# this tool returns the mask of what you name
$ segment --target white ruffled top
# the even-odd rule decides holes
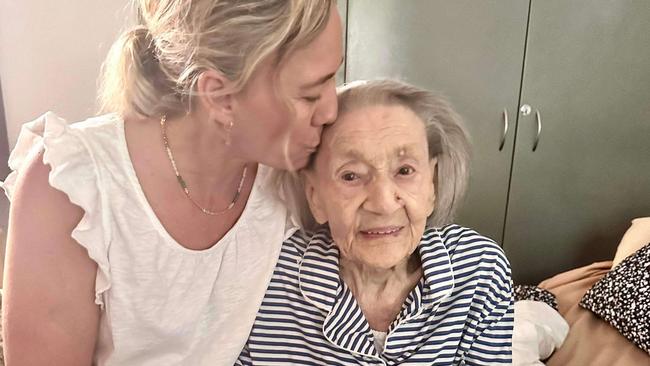
[[[184,248],[167,233],[148,203],[138,181],[128,153],[124,132],[124,121],[116,115],[106,115],[71,124],[50,112],[23,126],[16,146],[8,162],[13,171],[2,185],[11,200],[17,174],[30,154],[44,149],[43,161],[51,166],[49,181],[51,186],[67,194],[71,202],[83,209],[85,214],[72,233],[72,237],[88,251],[88,256],[98,264],[95,287],[96,303],[102,308],[95,360],[96,365],[232,365],[246,341],[278,257],[282,242],[295,231],[285,207],[268,188],[270,168],[260,166],[247,204],[237,223],[217,244],[207,250],[197,251]]]

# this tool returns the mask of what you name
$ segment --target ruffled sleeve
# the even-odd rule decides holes
[[[12,171],[1,185],[10,201],[14,193],[17,177],[24,164],[29,161],[31,155],[44,150],[43,159],[44,163],[50,165],[49,184],[67,195],[72,203],[82,208],[85,214],[72,232],[71,237],[87,250],[89,257],[98,264],[95,286],[95,303],[104,308],[103,294],[112,286],[108,259],[109,231],[104,222],[103,208],[105,207],[101,193],[100,176],[91,151],[86,142],[80,129],[75,129],[64,120],[49,111],[37,119],[22,126],[16,145],[10,155],[8,165]]]

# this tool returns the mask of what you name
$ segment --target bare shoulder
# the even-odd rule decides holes
[[[99,308],[94,303],[94,285],[97,266],[89,257],[85,249],[71,237],[72,231],[82,218],[83,210],[70,202],[66,194],[51,187],[48,181],[50,167],[42,162],[42,154],[32,157],[20,174],[12,199],[8,234],[4,284],[3,309],[4,356],[9,364],[46,364],[89,365],[92,357],[99,319]]]
[[[43,210],[34,210],[37,211],[46,211],[46,207],[57,206],[58,209],[67,211],[71,213],[76,211],[80,219],[82,213],[80,208],[71,204],[66,194],[51,187],[49,181],[50,166],[45,164],[42,159],[43,153],[41,152],[31,157],[29,161],[25,164],[25,168],[21,170],[16,183],[16,189],[12,201],[12,208],[26,209],[38,202]]]

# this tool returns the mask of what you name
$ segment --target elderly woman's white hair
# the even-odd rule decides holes
[[[430,159],[437,158],[437,167],[433,182],[436,192],[436,201],[434,211],[428,219],[428,225],[438,227],[452,222],[465,194],[469,177],[470,151],[469,137],[462,120],[445,98],[439,95],[403,82],[392,80],[374,80],[370,81],[357,81],[338,88],[339,118],[352,110],[363,107],[383,105],[387,106],[398,105],[407,108],[416,114],[425,125]],[[295,214],[299,225],[306,230],[311,230],[317,227],[307,205],[301,178],[297,175],[285,172],[276,172],[275,181],[278,187],[281,197]]]

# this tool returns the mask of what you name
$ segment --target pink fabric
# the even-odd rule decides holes
[[[570,325],[570,331],[564,343],[546,362],[546,366],[650,366],[650,356],[637,347],[617,332],[617,330],[591,312],[580,307],[579,302],[586,291],[609,271],[612,265],[612,261],[604,261],[561,273],[540,283],[539,287],[549,290],[557,297],[559,311]]]

